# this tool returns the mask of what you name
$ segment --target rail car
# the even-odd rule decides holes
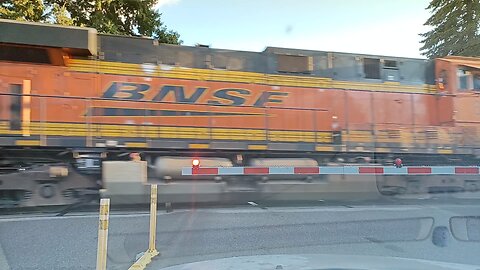
[[[267,47],[262,53],[216,49],[205,46],[183,46],[160,44],[155,39],[99,34],[93,29],[0,20],[0,201],[10,205],[44,205],[73,203],[106,185],[102,181],[102,163],[106,161],[126,160],[131,152],[139,152],[148,165],[150,177],[160,181],[222,181],[222,179],[197,179],[180,175],[181,167],[190,165],[191,157],[202,157],[202,164],[213,166],[243,166],[268,165],[312,166],[346,163],[390,164],[396,156],[407,162],[426,165],[478,165],[480,149],[480,59],[454,56],[430,60],[383,56]],[[479,178],[468,178],[470,190],[477,190]]]

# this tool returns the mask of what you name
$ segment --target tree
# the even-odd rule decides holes
[[[432,30],[420,35],[424,38],[422,41],[423,45],[421,48],[422,54],[430,58],[440,57],[449,55],[470,56],[480,56],[480,37],[479,33],[480,21],[480,0],[432,0],[427,8],[432,14],[430,18],[426,21],[424,25],[432,27]]]
[[[64,25],[74,25],[74,22],[65,6],[61,6],[57,4],[53,4],[52,7],[51,16],[50,20],[55,23],[57,24]]]
[[[17,20],[24,21],[41,21],[45,20],[45,7],[42,0],[2,0],[0,7],[0,18],[5,19]]]
[[[56,24],[80,26],[96,28],[101,33],[124,35],[136,35],[147,36],[157,38],[161,43],[181,44],[182,42],[178,33],[172,30],[168,30],[161,20],[161,14],[153,8],[158,0],[3,0],[0,5],[0,18],[28,21],[56,23]]]

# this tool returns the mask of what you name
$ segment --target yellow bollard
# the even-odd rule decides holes
[[[105,270],[107,262],[107,251],[108,233],[109,211],[110,203],[110,199],[101,199],[100,204],[99,218],[98,239],[97,255],[97,259],[96,270]]]
[[[148,252],[153,253],[158,253],[156,249],[156,239],[157,217],[157,198],[158,194],[157,185],[155,184],[151,186],[151,196],[150,217],[150,228],[149,235],[150,233],[149,242],[149,247]]]
[[[156,249],[156,239],[157,217],[157,193],[158,189],[156,183],[151,186],[151,195],[150,216],[149,239],[149,245],[148,250],[128,269],[131,270],[144,269],[151,261],[153,257],[157,256],[160,253]]]

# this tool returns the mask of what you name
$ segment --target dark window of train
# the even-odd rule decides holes
[[[310,74],[313,70],[313,64],[312,57],[307,56],[295,55],[283,55],[279,54],[277,57],[277,71],[284,73],[297,73]]]
[[[480,74],[475,74],[473,78],[473,87],[475,91],[480,91]]]
[[[12,94],[10,97],[11,102],[10,103],[10,129],[13,130],[21,130],[22,108],[22,95],[21,97],[22,91],[22,85],[20,84],[11,84],[10,87],[10,93]]]
[[[368,58],[364,58],[363,64],[364,66],[364,70],[365,78],[370,79],[380,79],[380,59]]]
[[[40,63],[46,64],[50,63],[48,53],[46,49],[38,48],[22,47],[8,46],[2,45],[4,46],[0,46],[0,60],[9,61],[21,62]]]
[[[397,61],[391,60],[385,60],[384,63],[384,68],[393,69],[398,69]]]
[[[441,83],[443,83],[444,86],[447,86],[448,82],[448,72],[446,70],[442,70],[440,73],[440,74],[439,78]]]
[[[459,69],[457,70],[458,86],[458,90],[468,90],[469,86],[469,82],[470,72],[467,71],[463,69]]]

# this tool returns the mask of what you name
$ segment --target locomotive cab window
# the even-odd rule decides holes
[[[460,91],[464,91],[473,90],[474,88],[474,75],[472,71],[466,68],[459,68],[457,71],[458,86],[458,90]],[[478,81],[477,84],[478,86]]]
[[[480,91],[480,73],[476,73],[478,74],[474,74],[473,79],[473,90],[476,91]]]
[[[440,92],[441,90],[441,92],[445,91],[446,88],[448,83],[448,71],[444,69],[445,70],[440,71],[438,78],[436,80],[437,86]]]

